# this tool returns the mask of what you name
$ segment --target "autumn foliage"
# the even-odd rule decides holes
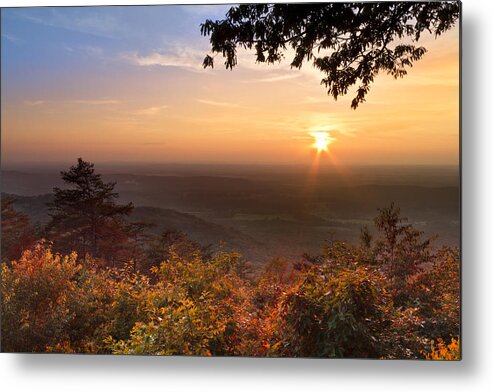
[[[443,340],[439,338],[436,345],[432,341],[431,347],[431,351],[428,353],[424,352],[425,358],[431,360],[460,360],[460,338],[456,339],[452,338],[450,343],[446,344]]]
[[[16,213],[11,204],[4,206],[9,225],[1,227],[8,237],[8,258],[2,263],[1,342],[3,352],[50,352],[172,355],[355,358],[422,358],[434,360],[460,360],[460,278],[458,249],[446,248],[435,249],[431,245],[432,239],[426,238],[403,218],[395,205],[381,209],[376,217],[374,229],[363,228],[359,244],[329,240],[318,255],[305,255],[295,264],[276,257],[262,269],[252,270],[239,253],[218,251],[213,252],[192,241],[183,233],[165,233],[139,252],[122,252],[108,263],[101,251],[103,243],[96,235],[100,230],[90,230],[70,240],[89,245],[85,254],[56,252],[57,244],[44,240],[19,242],[23,251],[18,257],[14,239],[22,239],[29,225],[27,218]],[[90,210],[84,210],[80,218],[92,217]],[[128,238],[119,244],[124,248],[131,242]],[[57,220],[61,222],[62,210],[58,209]],[[94,245],[97,255],[87,252]]]
[[[457,260],[452,252],[439,252],[437,262],[408,282],[415,297],[404,306],[396,306],[391,279],[374,266],[355,264],[336,268],[326,261],[284,274],[276,274],[270,266],[255,278],[241,278],[237,271],[240,255],[232,253],[218,253],[208,260],[203,260],[198,252],[195,257],[183,258],[173,253],[148,275],[133,272],[132,262],[120,268],[100,268],[85,259],[81,261],[75,253],[65,256],[53,253],[49,245],[40,243],[34,249],[25,251],[20,259],[2,267],[2,350],[14,352],[83,352],[120,354],[266,356],[399,358],[458,359],[457,349],[451,354],[443,352],[452,348],[443,345],[458,336],[458,299],[450,284],[441,286],[439,278],[458,282]],[[440,333],[438,345],[432,346],[431,341]]]

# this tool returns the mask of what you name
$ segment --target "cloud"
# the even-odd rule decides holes
[[[125,30],[114,15],[107,13],[103,14],[98,12],[98,14],[85,12],[81,13],[74,8],[61,11],[52,8],[50,13],[44,13],[42,18],[34,15],[23,12],[18,13],[19,16],[32,22],[44,25],[96,36],[113,39],[121,37]]]
[[[64,43],[61,45],[64,50],[68,52],[72,52],[70,53],[74,52],[74,48],[73,47],[68,45]]]
[[[96,99],[92,100],[75,100],[71,102],[78,104],[95,105],[111,105],[118,104],[121,102],[117,100],[107,99]]]
[[[139,115],[147,115],[145,116],[155,115],[159,113],[163,110],[167,109],[168,107],[167,105],[164,105],[160,106],[156,106],[143,109],[137,111],[136,114]]]
[[[13,43],[20,43],[24,42],[23,40],[11,34],[3,33],[0,35],[8,41],[9,41]]]
[[[82,46],[81,48],[83,52],[90,56],[100,57],[103,56],[104,52],[102,48],[101,47],[93,46],[85,45],[87,46]]]
[[[300,77],[302,75],[299,73],[295,74],[290,74],[280,75],[262,78],[250,80],[243,81],[243,83],[268,83],[281,81],[293,79]]]
[[[323,97],[319,97],[307,96],[308,97],[304,97],[300,102],[301,103],[309,104],[322,103],[326,103],[331,102],[332,97],[327,96]]]
[[[102,48],[98,46],[86,45],[77,45],[73,46],[62,43],[61,45],[62,49],[70,53],[80,53],[86,56],[91,57],[98,58],[102,60],[106,60],[104,57],[105,52]]]
[[[193,50],[194,49],[175,48],[177,49],[158,51],[154,51],[147,54],[143,55],[137,53],[123,54],[122,57],[129,62],[135,65],[146,67],[156,66],[167,67],[178,67],[197,72],[202,70],[202,64],[205,51]]]
[[[146,146],[166,146],[170,144],[169,142],[155,141],[151,142],[143,142],[137,143],[136,144]]]
[[[30,106],[38,106],[43,104],[46,102],[43,100],[28,100],[24,101],[24,104]]]
[[[238,104],[227,102],[223,102],[215,101],[211,100],[197,99],[198,102],[209,105],[222,107],[237,108],[244,107]]]

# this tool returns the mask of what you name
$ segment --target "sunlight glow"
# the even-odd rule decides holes
[[[317,149],[318,152],[327,151],[328,149],[328,145],[334,140],[336,140],[329,136],[331,135],[327,132],[322,132],[320,131],[316,132],[311,132],[310,134],[315,140],[312,146]]]

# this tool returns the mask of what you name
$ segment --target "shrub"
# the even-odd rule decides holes
[[[149,321],[136,321],[128,339],[117,340],[112,335],[106,339],[107,347],[115,353],[134,354],[183,355],[240,355],[239,349],[248,316],[249,301],[243,282],[234,274],[234,267],[238,254],[218,254],[206,263],[198,256],[192,259],[183,259],[176,255],[169,261],[163,262],[159,268],[154,268],[153,272],[157,275],[158,281],[152,289],[153,294],[149,294],[153,299],[145,310],[144,318]]]
[[[44,351],[49,347],[65,347],[85,351],[98,351],[97,335],[100,326],[107,318],[107,309],[111,297],[104,272],[97,272],[89,267],[78,264],[75,252],[68,256],[53,254],[50,248],[40,244],[33,249],[25,251],[19,260],[2,266],[2,350],[10,352],[29,352]]]
[[[447,345],[443,340],[444,339],[439,338],[436,344],[432,341],[431,348],[431,352],[423,352],[424,357],[428,360],[448,360],[446,361],[455,360],[461,360],[460,347],[460,338],[451,338],[451,342]]]
[[[310,357],[380,357],[382,353],[378,346],[378,335],[387,323],[385,319],[385,309],[390,301],[384,287],[383,278],[360,267],[356,270],[342,270],[334,275],[320,269],[313,269],[301,275],[297,283],[285,295],[281,302],[280,326],[282,339],[279,352],[284,355]]]

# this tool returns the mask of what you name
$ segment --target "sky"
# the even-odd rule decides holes
[[[274,163],[310,164],[315,158],[325,165],[385,164],[400,165],[457,165],[459,161],[459,32],[457,26],[438,38],[424,37],[421,44],[429,50],[402,80],[383,74],[377,77],[365,102],[356,111],[350,108],[353,91],[334,102],[320,83],[323,75],[308,63],[300,70],[289,68],[289,54],[280,65],[255,64],[254,54],[246,51],[239,54],[239,65],[232,71],[224,69],[220,56],[214,68],[202,69],[202,61],[209,48],[208,38],[200,35],[200,23],[207,19],[221,19],[229,7],[225,5],[195,6],[93,7],[1,9],[1,117],[2,165],[31,162],[73,162],[78,156],[93,162]],[[312,134],[325,131],[331,140],[328,150],[317,156]]]

